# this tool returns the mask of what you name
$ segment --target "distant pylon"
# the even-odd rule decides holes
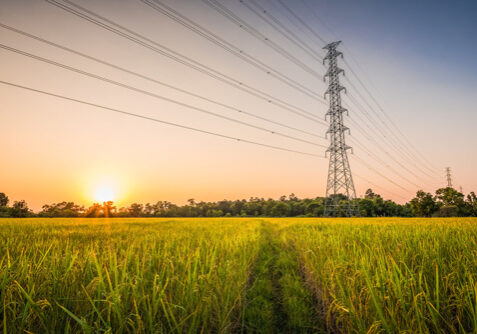
[[[450,167],[447,167],[446,170],[447,186],[449,188],[453,188],[452,182],[451,171]]]
[[[346,89],[339,82],[339,74],[345,71],[337,66],[337,58],[343,54],[336,49],[341,42],[337,41],[329,44],[324,47],[328,52],[323,61],[328,61],[328,70],[324,76],[328,78],[329,86],[325,94],[329,95],[329,109],[325,116],[330,118],[330,125],[327,132],[330,136],[330,145],[326,152],[330,155],[324,216],[327,217],[335,217],[340,215],[344,215],[350,217],[359,215],[359,210],[355,204],[356,194],[348,158],[347,151],[352,148],[345,143],[345,131],[350,129],[343,124],[343,113],[348,112],[341,104],[341,91]],[[338,195],[344,195],[344,197]]]

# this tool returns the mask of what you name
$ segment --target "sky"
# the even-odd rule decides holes
[[[117,206],[166,200],[183,205],[188,199],[209,201],[255,197],[275,198],[293,193],[300,197],[325,196],[328,161],[324,158],[326,147],[324,116],[328,107],[322,97],[327,85],[321,78],[326,69],[319,60],[324,56],[323,43],[340,40],[344,59],[338,61],[346,76],[340,79],[348,93],[342,97],[351,115],[344,120],[351,133],[346,138],[353,151],[349,156],[357,195],[362,197],[367,187],[400,203],[410,200],[420,188],[430,192],[446,185],[445,167],[451,167],[454,185],[466,193],[477,190],[477,157],[475,153],[477,114],[476,1],[322,1],[300,0],[282,2],[313,31],[314,35],[276,0],[224,0],[219,3],[268,39],[257,38],[201,0],[160,0],[184,16],[318,96],[314,98],[260,70],[138,0],[71,0],[68,5],[76,4],[148,39],[160,52],[165,47],[195,62],[269,95],[318,118],[317,122],[231,86],[61,9],[45,1],[33,0],[0,0],[0,23],[155,80],[147,80],[0,27],[0,44],[118,82],[143,92],[115,85],[0,48],[0,81],[7,82],[222,135],[315,155],[304,155],[197,132],[54,97],[0,83],[0,141],[1,145],[0,190],[14,200],[24,199],[36,211],[44,204],[65,201],[88,205],[98,199],[97,192],[113,191]],[[260,17],[271,15],[311,49],[308,53],[286,38]],[[313,75],[269,46],[277,45],[318,75]],[[218,102],[221,106],[161,85],[158,81]],[[274,134],[214,116],[210,112],[273,131]],[[270,120],[274,123],[241,113],[237,109]],[[166,101],[163,97],[192,107]],[[255,4],[267,11],[260,13]]]

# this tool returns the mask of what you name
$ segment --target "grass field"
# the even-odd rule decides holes
[[[320,333],[333,332],[356,333],[477,333],[477,218],[447,219],[313,219],[291,218],[285,219],[253,218],[145,219],[0,219],[0,328],[5,333],[138,333],[203,332]]]

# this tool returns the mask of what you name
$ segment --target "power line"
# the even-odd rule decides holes
[[[302,36],[309,34],[309,31],[303,28],[303,25],[298,22],[297,18],[292,19],[289,12],[281,5],[280,5],[278,1],[274,0],[263,0],[268,3],[268,6],[273,7],[276,13],[279,13],[283,18],[287,20],[289,24],[293,25],[293,27],[300,31],[300,34],[294,34]],[[325,46],[328,42],[324,41],[317,43],[313,41],[310,45],[315,45],[318,49],[316,50],[312,48],[317,54],[320,58],[324,58],[321,54],[321,50],[319,49],[319,45],[325,44]],[[287,26],[287,24],[281,23],[282,24],[276,23],[280,26]],[[266,11],[270,14],[270,9]],[[275,14],[275,18],[277,17]],[[279,21],[281,20],[276,19]]]
[[[274,49],[274,50],[300,67],[306,72],[311,75],[321,80],[322,80],[323,76],[314,70],[277,44],[268,37],[264,35],[245,21],[233,13],[232,11],[215,0],[201,0],[215,10],[223,16],[265,44]]]
[[[112,111],[121,114],[147,120],[184,129],[206,134],[241,142],[277,150],[289,152],[298,154],[320,158],[324,158],[326,157],[310,153],[298,151],[276,146],[261,143],[239,138],[212,132],[179,124],[158,119],[113,108],[65,96],[17,84],[0,80],[1,84],[22,89],[65,100],[102,109]],[[394,195],[405,199],[404,197],[375,184],[362,176],[354,173],[357,177],[362,179],[376,187],[380,188]]]
[[[378,187],[376,188],[381,189],[393,195],[401,198],[405,200],[407,200],[407,198],[405,197],[380,186],[375,183],[374,183],[366,178],[355,172],[353,172],[354,176],[367,182],[373,186],[374,187]]]
[[[322,136],[319,136],[311,132],[306,131],[269,119],[226,104],[200,95],[177,87],[158,80],[113,64],[66,47],[52,42],[34,35],[25,32],[1,23],[0,26],[1,27],[30,38],[44,43],[49,45],[85,58],[118,70],[166,87],[188,95],[217,105],[246,115],[258,119],[305,134],[319,138],[326,139]]]
[[[246,6],[250,10],[260,17],[266,22],[296,45],[304,50],[303,51],[312,52],[314,56],[316,52],[314,51],[304,42],[297,36],[287,28],[281,22],[262,7],[254,0],[248,0],[265,15],[258,13],[254,8],[247,4],[244,0],[239,1]],[[280,4],[301,23],[309,30],[314,32],[314,30],[309,27],[306,22],[301,19],[298,15],[285,4],[280,0],[279,0]],[[360,108],[369,120],[371,124],[375,125],[370,116],[363,107],[359,105]],[[274,24],[276,24],[292,36],[291,38],[285,34],[278,28]],[[361,97],[362,97],[361,93],[357,89],[352,82],[348,80],[348,81]],[[381,133],[385,139],[388,139],[386,135],[378,128]],[[404,177],[398,174],[412,184],[417,185],[405,177]],[[268,16],[274,23],[270,22],[264,15]],[[397,146],[395,148],[403,154]],[[413,174],[418,178],[420,179],[417,175]],[[369,104],[367,105],[371,108]],[[411,170],[407,169],[409,172]]]
[[[164,100],[168,102],[177,104],[184,107],[193,109],[197,111],[204,112],[210,115],[221,118],[247,126],[263,131],[285,137],[294,140],[317,146],[325,147],[325,146],[281,133],[261,127],[255,126],[255,125],[225,116],[214,113],[205,109],[195,107],[191,105],[146,91],[140,89],[135,87],[131,86],[91,73],[83,71],[79,69],[44,58],[16,49],[0,44],[0,47],[6,50],[18,53],[19,54],[57,66],[84,75],[100,80],[128,89],[157,98]],[[187,126],[160,120],[141,115],[135,114],[104,106],[98,105],[84,101],[79,100],[39,90],[2,81],[0,83],[48,95],[84,104],[117,112],[128,115],[150,120],[191,130],[205,133],[225,138],[235,140],[271,148],[286,151],[318,157],[324,158],[323,157],[315,154],[297,151],[276,146],[265,144],[255,142],[220,134],[199,129],[193,128]],[[103,64],[122,71],[162,85],[169,88],[174,89],[181,92],[204,100],[238,112],[241,112],[250,116],[250,114],[239,109],[211,99],[187,91],[167,84],[143,75],[120,67],[90,56],[81,53],[42,39],[33,35],[21,32],[25,35],[47,43],[50,45],[62,48],[62,49],[101,63]],[[198,70],[204,73],[213,77],[213,73],[207,73],[201,71],[210,70],[224,76],[225,83],[229,77],[232,81],[236,80],[223,74],[211,68],[201,64],[190,58],[181,55],[177,58],[183,57],[188,61],[196,63],[198,67],[203,66],[207,69],[205,70]],[[269,120],[253,114],[253,117],[263,120],[298,131],[302,131],[271,120]],[[71,9],[53,0],[45,0],[50,3],[51,3],[60,8],[67,10],[71,13]],[[249,92],[249,89],[255,90],[259,94],[264,94],[261,98],[266,100],[266,94],[249,86],[243,85],[248,88],[244,91]],[[353,86],[356,90],[361,98],[374,113],[375,111],[362,96],[360,92]],[[91,22],[95,19],[88,19],[86,15],[80,13],[75,11],[78,14],[72,13]],[[98,25],[114,33],[117,33],[105,27],[108,26],[107,25],[96,20]],[[92,14],[112,24],[120,27],[119,25],[97,15]],[[151,45],[139,40],[136,40],[145,45],[139,44],[151,49]],[[125,28],[120,28],[135,35],[142,36]],[[202,1],[217,3],[217,5],[221,6],[216,0],[204,0]],[[6,26],[0,23],[0,26],[15,31],[16,29]],[[64,1],[79,8],[83,8],[67,0]],[[150,40],[145,37],[141,37],[149,43],[157,43]],[[134,42],[134,41],[126,36],[132,37],[126,34],[120,36],[127,38]],[[151,4],[148,0],[140,0],[149,5]],[[280,26],[281,22],[277,19],[276,25]],[[249,0],[257,6],[260,6],[253,0]],[[108,27],[120,33],[124,33],[116,29]],[[195,66],[193,63],[189,63],[188,67]],[[390,130],[390,128],[380,119],[383,124]],[[317,136],[308,132],[304,132],[310,135]],[[389,180],[388,178],[379,173],[378,174]],[[81,9],[87,12],[93,13],[85,9]],[[226,83],[234,85],[231,81]],[[311,92],[312,91],[304,86],[303,87]],[[229,43],[230,46],[235,47],[233,44]],[[178,61],[186,66],[184,62]],[[280,103],[276,105],[283,107]],[[242,82],[237,81],[241,86]],[[313,117],[317,117],[310,113],[309,113]],[[268,100],[269,104],[273,101]],[[169,51],[175,51],[165,48]],[[281,103],[279,99],[275,100]],[[290,35],[294,38],[295,35]],[[243,50],[237,49],[240,50],[243,54]],[[269,66],[262,62],[260,63]],[[369,152],[366,148],[363,149]],[[277,0],[281,3],[283,1]],[[258,97],[258,95],[251,94]],[[173,59],[170,55],[169,58]],[[371,123],[374,125],[370,118]],[[396,172],[398,175],[402,176]]]
[[[265,101],[269,103],[319,124],[326,125],[326,123],[316,117],[317,116],[299,107],[293,105],[281,99],[272,96],[262,91],[248,85],[241,81],[222,73],[168,48],[144,36],[124,27],[119,24],[112,21],[90,11],[68,0],[63,1],[91,15],[89,16],[54,0],[45,0],[45,1],[78,17],[86,20],[100,27],[140,45],[177,62],[224,83]],[[105,22],[99,21],[93,17],[95,17]],[[119,30],[113,27],[121,29]]]
[[[71,101],[86,105],[111,111],[118,113],[143,119],[168,125],[180,128],[215,136],[223,138],[246,143],[260,146],[277,150],[289,152],[304,155],[320,158],[324,158],[325,157],[314,154],[281,147],[248,140],[217,133],[176,123],[166,121],[137,114],[113,108],[89,102],[57,94],[20,85],[0,80],[0,83],[6,85],[19,88],[30,91],[35,92],[65,100]]]
[[[375,145],[378,149],[384,153],[394,161],[406,171],[409,172],[399,161],[395,160],[394,156],[392,155],[380,145],[371,137],[368,134],[353,118],[354,117],[349,116],[349,120],[353,126],[358,132],[362,134],[367,141]],[[416,185],[415,183],[411,182],[408,178],[401,174],[392,167],[386,162],[378,157],[376,154],[366,147],[363,143],[358,140],[356,136],[350,136],[350,138],[356,145],[360,147],[369,155],[375,160],[379,162],[384,166],[394,171],[395,173],[408,182],[414,185]],[[422,181],[422,178],[421,178],[414,174],[414,175],[418,180]]]
[[[47,63],[73,72],[99,80],[124,88],[149,96],[187,108],[203,113],[219,118],[223,119],[252,128],[297,141],[320,147],[326,147],[326,146],[284,134],[283,133],[268,129],[242,121],[218,114],[202,108],[197,107],[172,99],[134,87],[97,75],[63,64],[41,57],[10,47],[0,44],[0,48]]]
[[[287,28],[276,18],[268,12],[262,7],[254,0],[249,0],[254,6],[264,13],[264,15],[258,12],[252,7],[245,2],[244,0],[240,0],[240,3],[244,4],[246,7],[260,17],[277,31],[303,50],[307,52],[313,56],[317,59],[315,55],[316,53],[304,42],[297,36]],[[281,5],[304,25],[306,25],[309,30],[313,30],[302,20],[287,6],[280,0]],[[360,109],[363,111],[370,121],[371,124],[375,125],[367,112],[359,105]],[[291,38],[278,28],[275,24],[279,25],[283,29],[290,35],[292,36]],[[361,93],[356,88],[352,82],[348,80],[352,87],[356,90],[358,94],[362,97]],[[376,127],[381,133],[385,139],[388,139],[386,135],[382,131],[380,128]],[[272,22],[263,15],[270,17],[273,22]],[[387,127],[387,124],[382,123]],[[372,108],[368,103],[367,105]],[[399,150],[397,146],[395,148]],[[364,100],[366,103],[368,102]]]
[[[270,25],[276,30],[296,45],[308,53],[311,51],[314,56],[315,52],[295,34],[285,27],[282,23],[253,0],[249,0],[253,5],[261,11],[264,15],[258,12],[251,6],[247,4],[244,0],[240,0],[240,2]],[[382,135],[405,159],[407,158],[406,153],[399,148],[382,130],[382,129],[376,126],[369,114],[358,102],[358,101],[351,96],[349,96],[353,101],[365,115],[373,125]],[[287,6],[281,1],[279,1],[283,7],[311,31],[314,31],[306,23]],[[368,106],[373,111],[372,107],[350,80],[346,78],[350,85],[354,88],[361,98]],[[414,164],[415,159],[410,156],[409,162],[426,175],[430,176],[418,166]],[[279,25],[283,29],[289,33],[292,37],[289,36],[281,31],[275,24]],[[376,114],[381,122],[391,131],[386,123]],[[264,16],[268,16],[274,22],[272,22]]]
[[[395,123],[384,110],[370,91],[345,59],[344,62],[358,81],[363,88],[373,101],[378,107],[381,112],[391,123],[395,129],[396,129],[407,144],[409,150],[409,147],[417,153],[417,155],[414,155],[414,159],[423,161],[429,165],[433,165],[425,159],[423,155],[419,153],[415,147],[413,146]],[[316,20],[320,21],[325,28],[333,35],[337,38],[335,33],[331,29],[323,20],[321,20],[316,11],[307,4],[306,0],[302,0],[302,3],[307,7],[308,11],[314,16]],[[343,43],[343,46],[347,52],[349,57],[353,60],[356,65],[360,68],[359,64],[356,59],[353,55],[351,51],[347,48],[346,43]],[[308,27],[309,31],[312,32],[315,37],[322,41],[323,41],[323,38],[317,34],[314,30]],[[425,168],[434,173],[436,173],[435,167],[432,169],[423,164]],[[391,129],[389,129],[393,134],[397,137]],[[281,3],[284,2],[281,0],[277,0]]]
[[[384,125],[388,131],[389,136],[386,136],[381,128],[380,128],[369,118],[371,124],[378,129],[386,140],[387,140],[399,150],[408,161],[425,174],[430,175],[425,171],[414,164],[418,159],[413,152],[410,151],[399,139],[393,131],[383,119],[379,115],[369,103],[366,99],[348,77],[347,79],[348,83],[352,86],[360,98],[368,107],[371,112],[375,115],[376,119]],[[427,167],[421,163],[423,167],[432,172],[434,172]],[[356,104],[359,104],[356,99],[354,99]],[[360,104],[360,108],[364,109]],[[350,70],[352,69],[347,65]],[[366,114],[370,117],[369,113]]]
[[[323,38],[303,20],[292,10],[281,0],[277,0],[282,6],[288,12],[299,22],[314,36],[323,43],[327,45],[327,41]],[[303,1],[302,1],[305,5],[306,6],[308,5]],[[313,10],[312,13],[314,13]]]
[[[379,142],[373,139],[369,134],[370,133],[374,133],[374,132],[368,124],[369,123],[364,123],[369,130],[370,130],[369,133],[365,131],[355,120],[353,124],[357,125],[358,132],[359,132],[364,135],[367,140],[371,143],[372,143],[395,162],[405,170],[415,177],[419,180],[423,179],[420,177],[415,173],[404,165],[398,160],[397,160],[395,156],[391,154],[379,144]]]
[[[313,99],[324,104],[323,99],[312,90],[304,86],[295,80],[274,69],[259,59],[251,55],[245,51],[237,47],[233,44],[220,37],[177,11],[158,0],[151,1],[149,0],[139,0],[158,12],[166,16],[190,30],[239,58],[263,72],[275,78],[293,88]]]
[[[246,6],[250,10],[260,17],[266,22],[272,26],[276,30],[303,49],[303,45],[308,46],[299,38],[294,34],[289,34],[293,37],[291,38],[282,32],[279,28],[268,20],[264,15],[266,15],[270,17],[275,24],[279,25],[283,29],[288,32],[289,30],[277,19],[273,15],[269,14],[266,10],[255,2],[255,0],[251,0],[249,1],[265,14],[262,15],[249,5],[242,0],[239,1]],[[368,119],[369,119],[370,123],[374,125],[383,136],[383,137],[389,141],[392,146],[406,158],[406,154],[400,150],[400,148],[394,145],[382,130],[375,125],[369,114],[355,99],[350,96],[354,103],[358,105],[359,108]],[[306,26],[309,30],[315,32],[306,23],[287,6],[281,1],[279,1],[284,8],[296,18],[299,19],[302,24]],[[411,184],[419,187],[417,184],[411,181],[407,178],[403,176],[387,164],[383,163],[385,165],[394,172]],[[372,108],[363,97],[351,81],[347,80],[367,104],[371,108]],[[418,180],[422,179],[414,173],[403,165],[399,163],[401,167],[406,168],[404,169],[413,174]],[[416,167],[424,173],[427,174],[426,172],[421,170],[417,165]],[[388,127],[384,122],[380,119],[383,124]],[[308,50],[303,50],[309,52],[310,48],[306,49]],[[369,156],[369,151],[366,149],[367,152]],[[383,162],[379,158],[378,161]],[[411,159],[411,163],[414,164],[414,163]]]
[[[363,129],[359,125],[359,124],[354,121],[350,117],[350,120],[360,133],[364,135],[367,140],[372,143],[381,151],[390,158],[396,163],[404,170],[415,177],[418,180],[422,182],[422,178],[417,175],[404,165],[398,160],[389,152],[384,148],[375,140],[367,136]],[[359,142],[355,136],[352,136],[351,139],[360,146],[365,149],[365,145]],[[400,177],[405,179],[412,184],[415,185],[415,183],[411,181],[401,174],[396,171],[394,172],[400,176]],[[383,161],[382,164],[391,169],[395,170]],[[378,156],[373,152],[374,159],[377,160]],[[368,152],[372,152],[368,149],[366,149]],[[430,182],[425,182],[428,183]]]
[[[416,148],[412,145],[396,124],[384,110],[370,91],[359,77],[357,73],[353,69],[348,62],[347,63],[345,59],[345,63],[350,70],[353,75],[357,80],[376,105],[380,111],[397,131],[407,144],[407,148],[412,154],[414,158],[420,160],[429,165],[433,165],[428,161],[427,161],[423,155],[418,152]],[[436,172],[435,168],[429,168],[424,164],[423,166],[433,173],[437,173]],[[351,59],[360,67],[358,63],[354,57],[350,54]],[[392,130],[388,128],[389,130],[393,132]]]
[[[374,123],[369,114],[362,106],[353,96],[352,94],[348,93],[347,96],[352,103],[356,106],[358,111],[360,111],[369,121],[369,122],[378,132],[389,144],[392,148],[396,150],[396,152],[400,154],[404,162],[412,165],[422,173],[431,178],[436,178],[429,174],[418,166],[414,162],[411,158],[406,157],[405,153],[398,147],[397,147],[395,143],[389,140],[388,136],[383,132],[383,130]],[[414,176],[419,179],[422,178],[416,175],[416,174],[406,167],[393,156],[391,156],[393,160],[410,173],[414,175]],[[363,122],[370,131],[370,133],[376,133],[370,126],[367,122]],[[384,150],[382,150],[388,155],[390,153]],[[372,140],[376,144],[377,146],[377,141]],[[406,160],[410,158],[412,160]]]
[[[409,192],[409,190],[403,187],[399,184],[395,182],[391,179],[386,176],[365,162],[365,161],[354,155],[352,155],[353,158],[360,163],[375,173],[379,175],[391,183],[407,192]]]
[[[261,18],[289,40],[311,56],[316,60],[316,52],[313,50],[304,42],[297,36],[287,28],[276,18],[268,12],[262,7],[254,0],[248,0],[265,15],[258,12],[251,6],[247,4],[244,0],[239,1],[244,5],[251,11]],[[286,10],[291,13],[294,17],[299,19],[302,24],[306,25],[308,29],[313,30],[302,20],[287,6],[281,1],[279,1]],[[375,125],[370,116],[360,104],[359,107],[368,118],[371,124]],[[411,181],[407,178],[398,173],[393,169],[389,166],[387,166],[408,182],[419,187],[415,183]],[[348,80],[349,82],[356,91],[362,97],[361,93],[356,88],[352,82]],[[382,131],[382,129],[378,128],[384,138],[389,140],[386,135]],[[405,153],[400,150],[397,146],[393,147],[400,152],[404,158]],[[279,27],[286,31],[290,36],[282,32]],[[274,22],[271,22],[266,16],[268,16]],[[417,175],[413,173],[418,179],[420,179]],[[406,170],[412,173],[407,167]],[[356,104],[358,104],[357,100],[354,100]],[[389,142],[393,145],[395,143]],[[372,108],[368,103],[367,105]],[[368,102],[365,100],[366,104]],[[401,164],[402,168],[404,166]],[[413,164],[412,159],[411,162]]]
[[[416,156],[413,152],[412,154],[413,158],[411,158],[412,163],[413,162],[418,160],[425,161],[425,163],[430,164],[415,148],[404,135],[394,122],[384,110],[369,90],[346,60],[344,62],[366,92],[376,104],[383,115],[390,121],[394,128],[398,131],[401,136],[413,150],[417,152]],[[281,0],[277,0],[282,6],[310,32],[319,40],[325,43],[324,39],[292,10]],[[309,6],[305,0],[302,0],[302,2],[307,9],[307,12],[309,12],[314,16],[316,20],[320,21],[332,34],[336,36],[330,28],[319,17],[316,13],[314,9]],[[398,138],[394,132],[390,129],[386,123],[382,121],[378,114],[367,102],[364,98],[359,92],[359,90],[354,87],[365,103],[369,106],[379,119],[388,129],[396,138]],[[354,62],[359,65],[352,55],[350,50],[343,44],[349,55]],[[429,168],[425,165],[422,166],[434,173],[437,171]],[[397,139],[401,144],[407,150],[410,148],[404,145]],[[350,80],[347,81],[352,84]]]
[[[316,61],[320,63],[322,62],[322,57],[318,55],[316,51],[314,50],[298,36],[274,16],[260,5],[254,0],[248,0],[252,5],[252,6],[247,3],[247,0],[239,0],[243,5],[256,15],[266,22],[271,26],[289,41],[302,50],[312,58]],[[259,10],[254,9],[253,6],[258,9]]]
[[[353,96],[352,94],[348,93],[347,96],[349,99],[357,108],[369,121],[369,122],[385,140],[387,140],[390,146],[398,152],[401,156],[404,162],[406,162],[407,158],[402,150],[393,143],[395,142],[390,141],[386,135],[381,128],[376,125],[371,118],[369,114],[362,106]],[[412,174],[419,179],[421,178],[418,176],[408,168],[406,167],[393,156],[392,155],[392,159],[402,167]],[[435,177],[423,170],[418,166],[411,160],[408,160],[408,162],[418,169],[422,173],[426,175],[431,178]],[[375,132],[365,121],[365,125],[370,129],[371,133],[375,133]]]
[[[421,172],[426,175],[432,178],[436,178],[430,175],[425,171],[415,164],[414,159],[405,155],[407,154],[400,148],[386,135],[381,128],[377,126],[366,109],[354,98],[352,94],[348,93],[347,96],[349,99],[357,108],[369,121],[369,122],[394,149],[400,154],[405,162],[409,158],[408,163],[412,164],[415,167]],[[393,157],[393,159],[401,165],[405,169],[411,173],[419,179],[421,178],[412,172],[406,167],[405,167]],[[351,86],[359,93],[359,92],[356,88],[351,81],[348,80]],[[370,129],[371,133],[374,133],[370,126],[365,122],[366,126]]]
[[[403,179],[407,182],[419,188],[420,186],[410,180],[409,179],[398,172],[391,166],[389,164],[385,162],[368,149],[361,143],[355,138],[351,137],[351,138],[356,146],[360,147],[368,156],[372,158],[376,161],[380,163],[380,164],[394,172],[394,173]]]

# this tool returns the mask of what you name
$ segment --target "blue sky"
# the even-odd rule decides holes
[[[475,95],[477,87],[477,40],[474,36],[477,32],[477,1],[318,1],[313,4],[321,20],[325,21],[334,33],[344,40],[366,71],[365,76],[370,77],[378,96],[385,97],[380,100],[388,109],[393,118],[400,120],[401,128],[417,140],[424,154],[433,156],[434,161],[455,166],[455,170],[461,170],[462,174],[457,176],[462,184],[475,166],[475,155],[473,146],[476,140],[474,128],[477,123],[477,105]],[[318,22],[317,29],[331,33]],[[407,111],[400,112],[400,107],[406,107]]]
[[[442,80],[455,80],[460,79],[465,85],[477,82],[477,58],[475,54],[477,50],[477,42],[475,36],[477,29],[477,1],[345,1],[336,1],[318,1],[313,4],[321,18],[339,35],[345,36],[350,44],[360,43],[359,47],[376,48],[383,56],[392,54],[396,57],[405,57],[404,62],[412,68],[417,65],[428,64],[425,69],[432,70],[439,74],[453,75],[449,78],[442,78]]]

